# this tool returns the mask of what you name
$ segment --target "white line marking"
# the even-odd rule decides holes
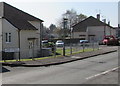
[[[119,68],[120,67],[116,67],[116,68],[111,69],[101,73],[91,76],[86,78],[87,80],[93,78],[94,78],[101,75],[107,74],[107,73],[115,70]]]

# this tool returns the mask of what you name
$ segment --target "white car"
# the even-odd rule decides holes
[[[56,43],[56,46],[59,47],[63,47],[64,46],[64,42],[60,40],[59,39]]]
[[[80,40],[80,43],[88,43],[88,40]]]
[[[80,40],[81,46],[86,45],[84,46],[89,46],[89,41],[87,40]]]

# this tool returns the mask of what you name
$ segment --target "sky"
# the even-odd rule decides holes
[[[120,24],[120,2],[119,0],[118,7],[118,16],[119,14],[118,19],[118,24]]]
[[[67,11],[65,10],[69,10],[72,9],[76,10],[77,14],[81,14],[80,13],[87,15],[89,18],[89,16],[93,16],[96,17],[96,14],[99,13],[100,13],[101,17],[101,20],[105,18],[108,21],[106,22],[110,21],[111,26],[116,27],[117,27],[118,23],[118,0],[91,0],[93,1],[87,0],[0,0],[0,2],[4,2],[3,1],[17,8],[34,16],[38,18],[43,20],[44,22],[44,26],[49,27],[51,23],[52,24],[57,24],[58,20],[63,16],[61,15]]]

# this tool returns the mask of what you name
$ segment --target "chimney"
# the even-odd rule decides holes
[[[97,14],[97,19],[100,20],[100,14]]]
[[[120,28],[120,24],[118,24],[118,28]]]
[[[105,23],[106,23],[106,19],[101,20]]]
[[[108,25],[110,25],[110,21],[108,21]]]

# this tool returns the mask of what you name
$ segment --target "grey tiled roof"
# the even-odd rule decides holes
[[[111,28],[114,28],[105,23],[100,21],[100,20],[97,19],[91,16],[89,17],[82,21],[78,23],[73,26],[73,32],[86,32],[87,27],[90,26],[107,26]]]
[[[44,21],[31,15],[16,8],[4,2],[0,2],[0,16],[4,18],[12,24],[12,25],[21,30],[37,30],[33,25],[28,22],[29,21],[38,21],[42,22]]]

